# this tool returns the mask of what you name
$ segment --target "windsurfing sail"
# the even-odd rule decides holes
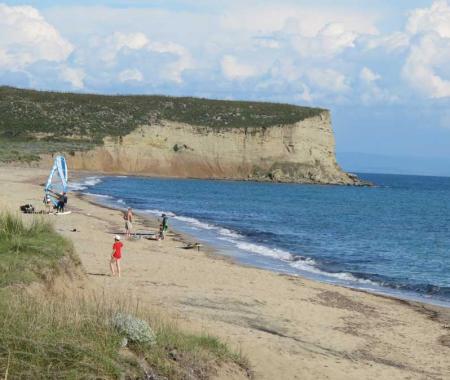
[[[63,193],[67,192],[68,180],[68,173],[66,161],[64,156],[56,156],[49,176],[45,188],[45,195],[46,199],[48,199],[56,206],[58,202],[59,198]]]

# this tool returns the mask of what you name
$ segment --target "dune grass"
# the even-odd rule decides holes
[[[68,259],[75,264],[79,264],[79,261],[74,253],[73,244],[55,232],[50,222],[42,217],[34,217],[26,223],[17,215],[4,212],[0,214],[0,287],[4,287],[9,285],[28,284],[34,281],[48,279],[48,277],[59,273],[62,266],[63,261]]]
[[[80,265],[71,243],[56,233],[51,223],[42,217],[27,216],[25,222],[18,214],[0,213],[0,379],[139,379],[143,378],[168,379],[208,379],[222,363],[232,364],[248,372],[248,364],[245,358],[214,337],[208,335],[185,333],[167,318],[139,306],[138,302],[125,297],[83,292],[61,295],[38,292],[29,293],[23,285],[38,281],[47,282],[67,267],[74,268]],[[113,327],[111,321],[117,313],[132,315],[147,322],[156,335],[156,344],[130,342],[123,348],[124,335]]]

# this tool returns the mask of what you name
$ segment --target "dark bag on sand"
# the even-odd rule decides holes
[[[20,210],[24,213],[27,214],[31,214],[35,212],[35,211],[34,207],[30,204],[27,204],[20,206]]]

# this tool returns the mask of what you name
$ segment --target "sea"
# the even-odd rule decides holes
[[[163,212],[169,216],[169,225],[178,231],[193,236],[198,242],[213,246],[223,255],[229,256],[239,263],[280,273],[300,276],[325,282],[392,296],[450,307],[450,177],[441,177],[371,174],[358,174],[361,178],[376,184],[372,187],[332,186],[187,179],[175,179],[122,176],[104,176],[88,177],[77,183],[72,183],[72,190],[92,195],[101,204],[117,208],[132,207],[137,213],[159,217]]]

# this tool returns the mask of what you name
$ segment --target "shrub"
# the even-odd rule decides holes
[[[111,324],[119,333],[124,335],[130,342],[135,343],[152,345],[156,343],[156,337],[154,333],[148,324],[148,323],[129,314],[117,313],[112,317]]]

